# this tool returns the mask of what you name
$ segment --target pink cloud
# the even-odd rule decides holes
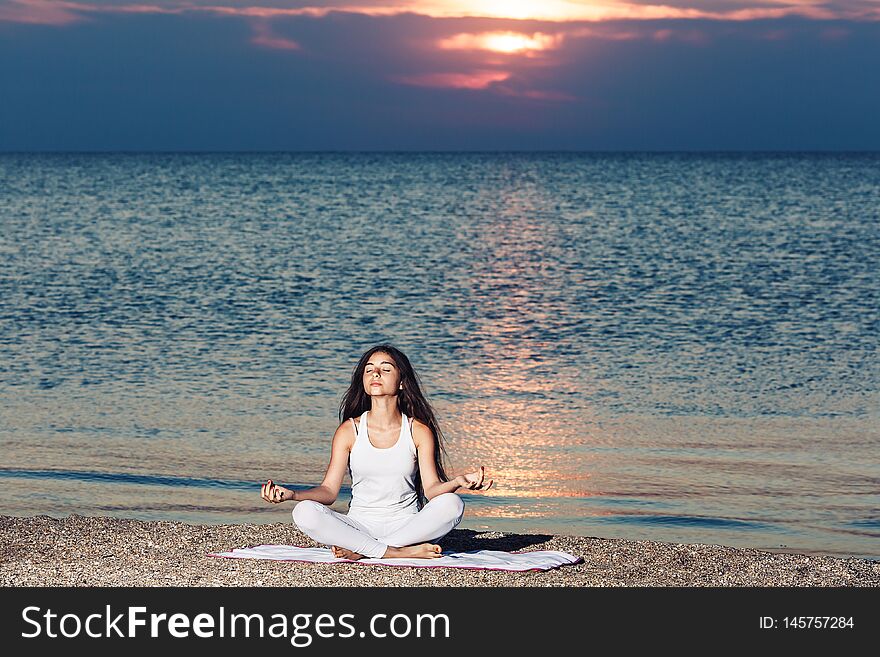
[[[401,76],[393,78],[394,81],[409,85],[429,87],[468,89],[486,89],[492,84],[506,80],[510,77],[511,73],[503,71],[477,70],[465,73],[430,73],[411,76]]]
[[[566,93],[553,91],[533,90],[516,90],[505,87],[499,87],[498,91],[505,95],[528,98],[538,100],[542,100],[558,102],[568,102],[578,100],[577,98]]]
[[[305,16],[321,18],[333,12],[341,10],[331,7],[312,7],[282,8],[257,6],[243,7],[234,7],[206,5],[202,6],[189,6],[188,10],[224,15],[266,18],[297,16]],[[358,11],[354,7],[350,13],[370,13],[366,11]]]
[[[165,13],[204,12],[226,15],[265,18],[288,16],[322,17],[334,12],[354,13],[372,16],[389,16],[407,13],[440,18],[472,17],[503,18],[510,20],[536,20],[561,23],[572,22],[597,22],[619,20],[699,19],[729,21],[744,21],[799,16],[814,19],[880,20],[880,8],[862,5],[820,3],[809,0],[779,0],[780,6],[768,7],[765,0],[755,0],[757,7],[746,6],[730,10],[716,10],[707,0],[691,0],[691,7],[629,3],[610,0],[597,0],[589,3],[560,0],[544,0],[527,3],[466,0],[379,0],[333,4],[316,0],[313,5],[301,1],[297,7],[223,6],[196,3],[200,0],[171,0],[167,5],[131,4],[96,4],[43,0],[7,0],[0,8],[0,21],[64,25],[84,19],[78,13]]]
[[[720,13],[706,16],[717,20],[746,21],[779,18],[784,18],[790,16],[799,16],[810,19],[823,20],[838,18],[837,13],[827,8],[820,6],[804,5],[806,6],[790,6],[778,8],[749,8]]]
[[[633,40],[643,38],[643,34],[639,32],[631,30],[610,30],[602,28],[585,27],[587,28],[579,28],[566,30],[566,35],[570,37],[592,38],[605,40],[622,41]]]
[[[87,19],[74,11],[82,6],[75,3],[59,2],[52,2],[45,0],[9,0],[7,4],[0,4],[0,22],[7,22],[27,24],[56,25],[65,25],[85,21]]]
[[[300,50],[301,46],[295,41],[275,35],[272,31],[270,25],[266,22],[261,21],[253,24],[254,35],[250,42],[256,45],[277,50]]]
[[[287,39],[267,36],[256,36],[250,42],[254,44],[272,49],[285,50],[299,50],[300,46],[295,42]]]
[[[482,69],[463,72],[440,72],[392,77],[393,81],[408,85],[446,89],[457,89],[484,90],[506,96],[553,102],[567,102],[579,100],[577,98],[565,93],[551,90],[521,89],[519,84],[507,84],[514,81],[511,71]]]
[[[161,7],[153,5],[120,5],[113,7],[95,6],[89,6],[88,11],[104,11],[122,13],[134,13],[153,14],[157,13],[164,14],[181,14],[188,10],[186,7],[175,8]]]

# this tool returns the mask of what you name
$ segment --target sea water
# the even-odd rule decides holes
[[[447,440],[449,470],[458,473],[484,463],[496,485],[486,494],[470,494],[461,528],[703,543],[880,558],[880,443],[878,394],[880,154],[399,153],[107,154],[6,154],[0,164],[0,514],[103,515],[216,523],[289,522],[291,505],[272,506],[259,499],[260,485],[268,478],[299,488],[319,484],[327,466],[340,403],[359,355],[376,342],[391,341],[412,359]],[[346,510],[347,480],[335,509]]]

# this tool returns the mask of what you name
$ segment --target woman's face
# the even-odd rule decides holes
[[[393,358],[389,354],[380,351],[372,354],[365,367],[363,378],[364,388],[370,396],[392,395],[398,395],[401,376],[398,368]]]

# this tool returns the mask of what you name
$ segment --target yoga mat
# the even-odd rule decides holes
[[[580,563],[583,559],[562,551],[550,551],[512,552],[485,550],[466,552],[444,552],[441,557],[430,559],[396,559],[366,558],[355,560],[335,558],[329,548],[313,548],[285,545],[262,545],[254,547],[234,549],[228,552],[208,553],[210,557],[256,559],[321,563],[374,565],[439,568],[437,567],[514,571],[545,571],[562,566]]]

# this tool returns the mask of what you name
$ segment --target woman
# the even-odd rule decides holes
[[[268,480],[262,487],[261,497],[268,502],[277,503],[291,500],[299,502],[293,511],[294,523],[307,535],[319,543],[332,546],[333,556],[355,560],[362,558],[435,558],[440,556],[441,547],[433,543],[458,525],[463,515],[464,505],[456,490],[489,490],[492,480],[484,484],[485,467],[449,480],[442,465],[442,437],[432,409],[420,389],[418,378],[407,357],[394,346],[383,344],[372,347],[360,358],[340,407],[341,423],[334,434],[330,462],[321,485],[302,491],[291,491]],[[328,509],[337,499],[346,469],[351,473],[352,497],[347,515]]]

